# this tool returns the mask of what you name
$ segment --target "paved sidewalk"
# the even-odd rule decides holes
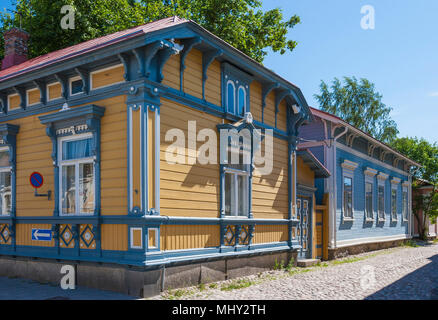
[[[438,243],[419,247],[400,247],[363,254],[328,263],[323,263],[319,266],[305,269],[293,268],[291,272],[283,271],[270,271],[257,275],[184,289],[172,290],[151,299],[196,299],[245,300],[249,299],[264,300],[296,300],[300,299],[305,300],[313,299],[318,300],[360,300],[364,299],[381,300],[389,299],[396,300],[428,299],[438,300]]]
[[[5,277],[0,277],[0,300],[79,300],[131,300],[137,298],[113,292],[86,288],[82,287],[77,287],[73,290],[64,290],[57,286],[39,283],[31,280],[21,279],[13,279]]]

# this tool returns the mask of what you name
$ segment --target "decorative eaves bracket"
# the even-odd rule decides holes
[[[128,55],[125,53],[119,53],[118,56],[124,67],[125,73],[124,72],[124,77],[125,81],[129,81],[131,80],[129,76],[130,62]]]
[[[8,108],[8,102],[7,95],[4,93],[0,93],[0,97],[1,111],[2,112],[5,114],[7,114]]]
[[[83,86],[83,92],[86,94],[88,94],[90,89],[90,82],[89,71],[85,69],[81,68],[75,68],[75,72],[78,73],[82,80]]]
[[[188,54],[195,45],[201,43],[202,39],[199,37],[195,37],[187,39],[186,39],[181,42],[184,47],[180,54],[180,90],[183,91],[183,77],[184,71],[186,67],[185,64],[185,60]]]
[[[26,90],[22,87],[14,86],[13,89],[20,97],[20,106],[24,111],[26,108]]]
[[[266,105],[266,98],[271,91],[280,87],[280,84],[277,82],[270,82],[272,83],[263,84],[262,87],[262,122],[264,122],[264,109]]]
[[[58,74],[54,74],[54,75],[57,80],[61,85],[62,91],[62,96],[66,101],[68,97],[68,80],[66,76],[64,75]]]
[[[47,96],[46,85],[45,81],[41,80],[34,80],[33,83],[39,90],[40,94],[40,102],[43,104],[45,104],[47,100]]]
[[[171,42],[167,42],[163,44],[164,49],[158,51],[158,82],[161,83],[164,77],[162,71],[165,64],[172,55],[177,54],[183,49],[183,46],[181,46],[175,43]]]

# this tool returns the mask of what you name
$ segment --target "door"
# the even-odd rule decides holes
[[[311,258],[311,228],[310,230],[311,222],[311,207],[310,209],[311,204],[310,197],[305,197],[297,196],[297,217],[299,221],[297,232],[297,234],[301,248],[298,253],[298,257],[304,259]]]

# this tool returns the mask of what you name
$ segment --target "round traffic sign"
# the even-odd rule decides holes
[[[35,188],[39,188],[43,185],[44,181],[43,176],[38,172],[33,172],[30,176],[30,184]]]

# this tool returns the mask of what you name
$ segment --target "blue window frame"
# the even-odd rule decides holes
[[[83,87],[83,82],[81,78],[72,78],[74,79],[70,79],[70,88],[71,92],[70,93],[71,95],[75,95],[83,92],[84,86]]]
[[[228,63],[224,62],[221,66],[222,70],[222,102],[224,110],[229,114],[239,117],[244,117],[245,113],[250,112],[250,103],[249,92],[250,84],[252,81],[252,76]]]

